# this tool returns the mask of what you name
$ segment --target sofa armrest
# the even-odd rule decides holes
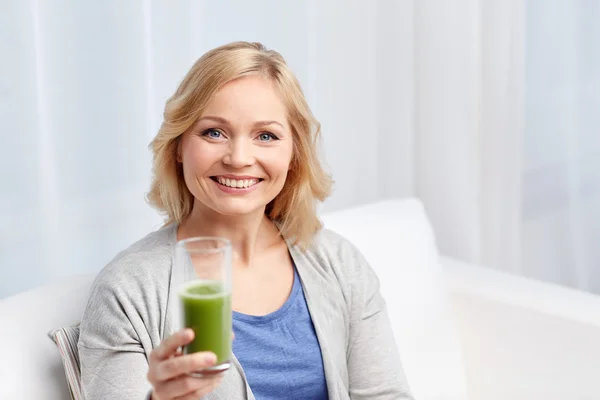
[[[443,266],[462,345],[467,372],[469,399],[504,400],[531,400],[600,399],[600,386],[597,381],[600,374],[600,297],[552,284],[545,283],[442,257],[441,262]]]

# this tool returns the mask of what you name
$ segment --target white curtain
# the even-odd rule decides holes
[[[504,1],[457,0],[452,2],[438,2],[434,8],[429,2],[415,2],[415,126],[416,150],[415,170],[416,193],[424,201],[435,228],[442,252],[465,260],[517,272],[521,271],[520,205],[521,194],[524,81],[524,3],[518,0]]]
[[[462,259],[543,280],[600,293],[600,170],[600,3],[592,1],[532,0],[456,0],[452,2],[415,2],[415,193],[424,200],[434,225],[442,252]]]
[[[526,124],[524,143],[522,232],[523,246],[523,271],[528,275],[600,294],[600,22],[600,2],[582,0],[568,1],[552,0],[548,1],[534,0],[527,3],[527,83]]]
[[[159,127],[164,103],[193,62],[208,49],[235,40],[259,41],[283,54],[300,80],[315,113],[322,123],[324,155],[336,182],[335,192],[324,208],[333,209],[411,193],[410,103],[412,94],[409,75],[402,74],[412,62],[403,55],[411,44],[412,2],[317,1],[292,2],[275,0],[247,1],[182,1],[148,0],[85,2],[74,0],[11,0],[0,3],[0,118],[2,122],[0,152],[0,298],[73,274],[96,272],[120,250],[161,224],[160,218],[143,200],[149,184],[151,155],[146,147]]]
[[[111,0],[90,3],[73,0],[10,0],[0,3],[0,133],[0,298],[70,274],[96,272],[122,248],[161,224],[159,216],[143,202],[149,184],[151,155],[146,147],[160,125],[163,105],[191,64],[206,50],[233,40],[260,41],[282,53],[300,79],[313,110],[322,123],[325,159],[336,181],[335,192],[324,209],[335,209],[385,198],[415,195],[423,200],[431,218],[443,254],[529,276],[600,293],[600,152],[600,4],[583,0],[466,0],[440,1],[394,0],[221,1]]]

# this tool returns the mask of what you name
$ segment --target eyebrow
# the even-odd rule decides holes
[[[197,121],[207,120],[211,120],[225,125],[230,125],[229,121],[221,117],[215,116],[205,116],[201,118]],[[279,125],[282,128],[284,128],[283,124],[277,121],[273,120],[266,120],[264,121],[258,121],[253,124],[256,127],[262,127],[275,124],[275,125]]]

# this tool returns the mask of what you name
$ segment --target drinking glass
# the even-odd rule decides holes
[[[174,324],[177,329],[191,328],[195,334],[194,340],[183,348],[183,353],[188,354],[203,351],[211,351],[217,356],[216,364],[208,368],[194,372],[192,376],[202,376],[216,373],[227,370],[231,363],[232,321],[231,292],[232,258],[232,249],[230,241],[224,238],[214,237],[194,237],[176,242],[172,274],[173,286],[176,294],[171,302]]]

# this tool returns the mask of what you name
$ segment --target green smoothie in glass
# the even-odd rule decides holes
[[[229,364],[231,353],[232,312],[231,305],[231,293],[224,290],[222,282],[207,280],[198,280],[185,285],[179,293],[183,327],[193,329],[195,336],[194,340],[183,349],[185,354],[203,351],[212,351],[217,357],[216,366],[223,364]]]

